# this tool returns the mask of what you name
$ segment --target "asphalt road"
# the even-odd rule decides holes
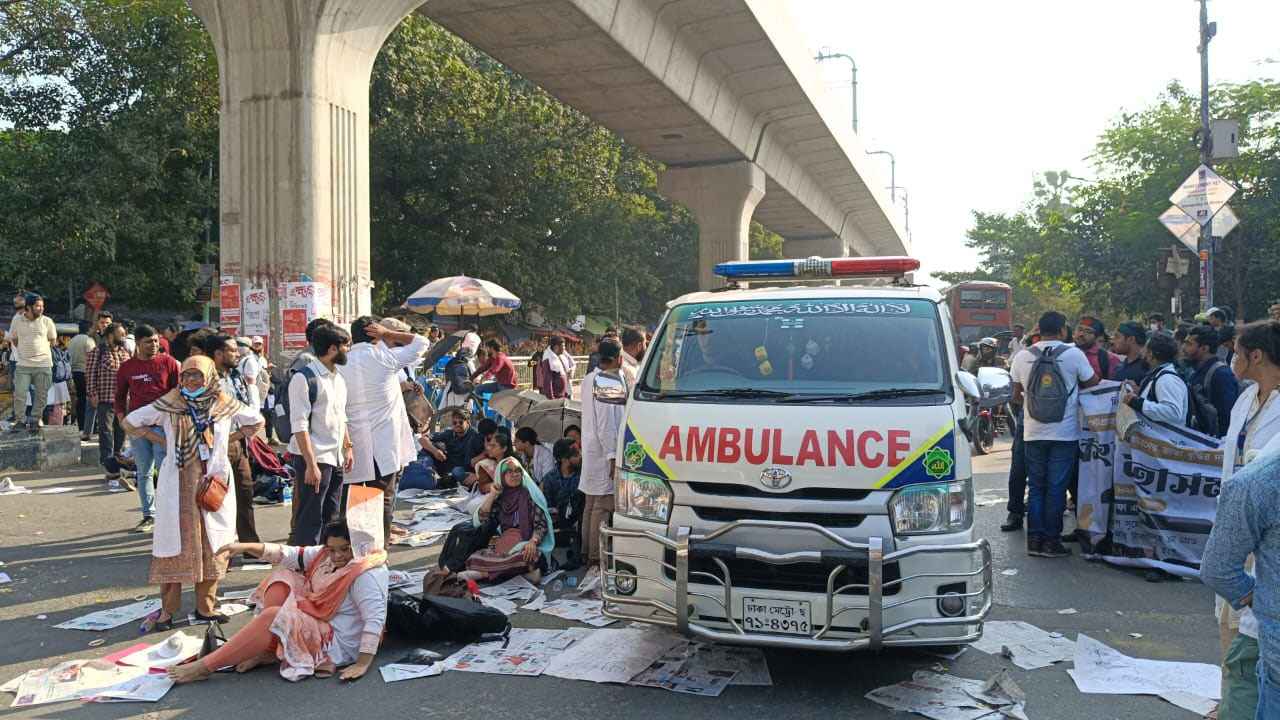
[[[951,663],[912,650],[875,654],[839,655],[768,651],[773,688],[730,687],[719,699],[685,696],[660,690],[562,680],[459,673],[386,685],[375,672],[353,685],[322,679],[290,684],[268,669],[241,676],[217,675],[207,682],[175,688],[157,704],[55,704],[17,710],[0,709],[0,718],[229,718],[271,720],[304,716],[319,718],[382,718],[518,716],[530,718],[642,718],[665,717],[736,718],[890,717],[892,713],[862,697],[871,689],[910,678],[914,670],[944,668],[958,676],[983,679],[1006,667],[1028,696],[1028,714],[1035,720],[1102,719],[1138,717],[1150,720],[1194,718],[1193,714],[1153,697],[1083,695],[1076,690],[1063,665],[1025,672],[1003,659],[971,649]],[[0,569],[14,579],[0,586],[0,683],[28,670],[71,659],[97,657],[138,642],[133,624],[102,633],[55,629],[52,625],[91,611],[124,604],[156,590],[146,585],[149,538],[128,532],[139,518],[135,494],[105,494],[94,468],[54,474],[11,474],[16,482],[35,489],[71,486],[69,494],[0,496]],[[992,541],[998,591],[992,619],[1021,620],[1072,636],[1080,631],[1134,657],[1216,663],[1217,633],[1211,617],[1212,595],[1200,584],[1186,581],[1151,585],[1134,572],[1082,561],[1027,558],[1022,550],[1022,533],[1000,533],[1003,502],[978,508],[978,532]],[[976,461],[979,500],[1004,497],[1008,450]],[[275,506],[257,511],[264,538],[282,538],[287,526],[286,510]],[[391,555],[394,567],[420,568],[435,551],[395,547]],[[222,588],[249,588],[263,577],[261,571],[231,571]],[[565,627],[554,618],[527,613],[516,616],[516,626]],[[395,661],[406,647],[393,641],[379,653],[378,664]],[[1007,568],[1019,569],[1014,577],[997,574]],[[228,629],[238,628],[248,617],[242,614]],[[97,637],[107,640],[103,647],[88,646]],[[1063,608],[1076,608],[1077,614],[1059,615]]]

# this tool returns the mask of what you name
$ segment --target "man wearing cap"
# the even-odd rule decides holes
[[[1115,374],[1123,360],[1119,356],[1109,352],[1102,345],[1100,340],[1106,337],[1105,326],[1101,320],[1093,316],[1081,316],[1076,326],[1073,336],[1075,344],[1085,355],[1096,376],[1102,379],[1115,379]]]
[[[1147,341],[1147,331],[1139,322],[1127,321],[1119,325],[1112,341],[1112,348],[1123,358],[1120,366],[1114,373],[1114,379],[1122,382],[1128,379],[1139,385],[1151,369],[1142,353]]]

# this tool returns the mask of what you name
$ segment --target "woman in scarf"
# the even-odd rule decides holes
[[[166,445],[166,456],[157,476],[155,495],[155,515],[150,582],[160,585],[162,608],[148,617],[141,628],[145,631],[171,629],[173,617],[181,610],[182,584],[195,585],[196,619],[226,621],[216,610],[217,581],[226,574],[227,559],[215,557],[213,550],[235,540],[236,514],[235,492],[229,490],[216,510],[203,509],[196,498],[204,481],[225,483],[232,474],[227,455],[228,443],[254,434],[262,425],[262,416],[253,408],[246,407],[221,390],[215,365],[209,357],[191,356],[181,366],[178,386],[151,404],[136,409],[125,418],[124,427],[127,433]],[[159,426],[165,431],[162,437],[150,429]]]
[[[251,597],[260,613],[218,650],[194,662],[170,669],[170,676],[180,684],[204,679],[218,669],[234,666],[238,672],[246,672],[262,664],[280,663],[280,675],[293,682],[309,676],[330,677],[339,666],[347,666],[339,676],[345,681],[361,678],[371,666],[379,645],[387,614],[389,573],[385,565],[386,553],[381,548],[360,558],[354,557],[347,522],[340,520],[325,526],[321,546],[295,547],[269,543],[231,543],[218,550],[220,558],[239,552],[257,556],[277,566],[271,575],[260,584]]]
[[[554,545],[551,517],[543,494],[516,457],[508,457],[498,462],[497,471],[500,480],[476,510],[473,518],[476,525],[489,528],[493,539],[488,547],[473,554],[467,561],[467,571],[463,577],[489,582],[496,582],[521,574],[536,584],[548,565]]]

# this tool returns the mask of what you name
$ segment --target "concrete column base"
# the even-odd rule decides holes
[[[846,257],[850,255],[844,241],[839,237],[833,235],[826,237],[791,239],[785,239],[783,243],[783,257],[791,259],[802,259],[815,256],[825,258],[837,258]]]
[[[20,471],[45,470],[77,466],[81,463],[81,443],[79,429],[73,425],[47,426],[35,434],[15,433],[0,435],[0,471]]]
[[[698,288],[706,290],[721,286],[724,282],[712,272],[717,263],[748,259],[750,222],[756,206],[764,197],[767,177],[760,167],[748,160],[718,165],[668,169],[659,176],[658,190],[669,198],[686,206],[693,214],[699,225],[699,249]]]

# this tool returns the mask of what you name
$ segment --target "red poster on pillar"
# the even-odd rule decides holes
[[[219,306],[219,323],[223,332],[233,336],[238,335],[242,316],[241,305],[241,287],[239,283],[234,281],[234,276],[223,276],[220,283]]]
[[[287,351],[304,349],[307,345],[305,336],[306,326],[308,322],[306,310],[302,308],[283,308],[281,312],[282,316],[283,340],[283,349]]]

